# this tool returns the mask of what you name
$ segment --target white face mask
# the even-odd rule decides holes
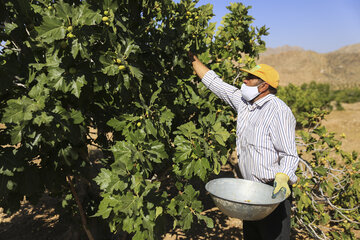
[[[242,96],[245,100],[249,102],[250,101],[257,97],[260,93],[258,90],[258,86],[262,85],[260,84],[256,86],[247,86],[244,82],[241,87]]]

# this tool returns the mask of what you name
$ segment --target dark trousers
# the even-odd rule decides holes
[[[285,201],[281,202],[275,210],[269,215],[265,218],[261,220],[255,221],[243,221],[243,232],[244,240],[290,240],[291,221],[290,223],[291,213],[291,205],[292,199],[290,195]]]

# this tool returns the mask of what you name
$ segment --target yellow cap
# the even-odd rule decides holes
[[[277,71],[272,67],[266,64],[260,64],[256,66],[249,70],[245,69],[240,69],[240,70],[251,74],[256,76],[260,78],[270,85],[275,88],[277,88],[279,84],[279,75]]]

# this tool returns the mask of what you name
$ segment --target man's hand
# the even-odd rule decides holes
[[[289,176],[283,173],[277,173],[275,177],[274,184],[274,189],[272,194],[272,198],[276,198],[276,197],[280,191],[284,192],[286,199],[290,194],[291,192],[288,184],[289,178]]]
[[[190,50],[188,53],[188,56],[189,60],[192,64],[192,62],[196,61],[195,56]]]
[[[189,51],[188,54],[188,56],[192,64],[193,68],[201,80],[204,76],[209,70],[193,53]]]

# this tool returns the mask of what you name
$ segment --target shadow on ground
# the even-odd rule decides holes
[[[41,203],[37,206],[32,206],[28,203],[23,203],[21,209],[17,212],[11,216],[7,216],[3,215],[1,219],[0,228],[0,240],[21,240],[36,239],[40,240],[53,239],[60,239],[60,237],[70,237],[71,230],[67,224],[64,224],[59,221],[59,216],[55,212],[52,205],[52,199],[45,197],[41,199]]]

